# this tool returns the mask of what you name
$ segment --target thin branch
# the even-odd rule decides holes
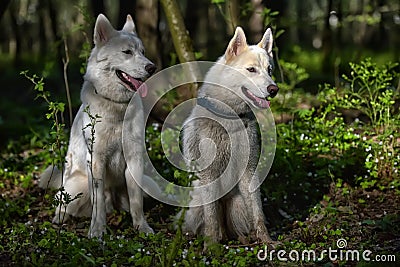
[[[70,128],[72,125],[73,118],[72,109],[72,105],[71,101],[69,84],[68,80],[68,76],[67,71],[69,63],[69,56],[67,39],[65,36],[64,40],[64,44],[65,58],[62,59],[63,63],[63,72],[65,87],[68,105],[69,115],[69,122]]]

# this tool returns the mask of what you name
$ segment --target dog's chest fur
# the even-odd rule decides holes
[[[201,171],[211,179],[216,179],[223,173],[232,157],[236,160],[247,161],[240,152],[249,149],[249,157],[247,167],[247,171],[254,172],[258,160],[257,156],[259,153],[259,138],[256,125],[254,118],[242,118],[243,125],[239,120],[223,119],[226,129],[217,122],[222,118],[218,118],[206,111],[202,107],[196,106],[193,111],[191,117],[198,117],[185,125],[184,133],[184,154],[192,160],[198,160],[201,156],[200,145],[201,147],[201,140],[208,139],[215,144],[215,157],[207,168]],[[232,136],[245,129],[247,136],[248,143],[232,143]],[[232,149],[231,145],[236,146],[233,150],[236,153],[231,153]],[[206,115],[210,118],[198,118]],[[210,181],[199,181],[205,184]],[[212,155],[204,155],[207,156],[214,156]]]
[[[94,147],[95,151],[93,151],[98,159],[105,163],[106,171],[106,187],[112,186],[111,187],[119,185],[124,182],[124,175],[126,167],[126,161],[123,152],[123,146],[122,142],[125,113],[128,106],[128,103],[115,103],[109,100],[105,99],[98,95],[90,84],[85,84],[82,93],[83,106],[89,106],[91,116],[98,116],[97,122],[95,123],[94,142],[98,142]],[[90,122],[88,114],[83,114],[82,129],[85,128],[84,131],[85,143],[89,148],[92,136],[91,127],[86,127]],[[131,139],[135,138],[133,132],[125,131],[126,138]],[[140,125],[140,121],[133,120],[125,122],[128,127],[135,123]]]

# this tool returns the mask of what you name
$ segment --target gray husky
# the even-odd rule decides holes
[[[66,192],[73,198],[81,193],[81,196],[67,205],[58,207],[53,222],[61,223],[67,219],[69,215],[76,216],[91,216],[91,222],[88,237],[100,237],[106,230],[106,213],[115,208],[119,208],[129,211],[132,217],[134,227],[143,232],[153,232],[152,228],[147,224],[143,212],[143,200],[142,191],[136,182],[143,177],[143,157],[144,123],[142,101],[138,98],[134,97],[134,102],[128,106],[134,109],[130,116],[124,119],[128,105],[135,93],[139,93],[142,97],[146,96],[147,88],[142,82],[156,71],[156,66],[144,56],[144,46],[136,34],[134,22],[129,14],[122,31],[115,30],[105,16],[100,14],[96,21],[94,32],[94,47],[89,58],[81,94],[82,104],[75,118],[72,126],[64,170],[63,174],[53,166],[48,167],[41,177],[39,185],[43,187],[64,187]],[[122,136],[123,126],[128,128],[124,132],[124,138],[129,149],[123,150]],[[59,192],[58,197],[64,198]],[[126,168],[128,164],[132,169]]]
[[[208,72],[205,78],[205,82],[198,92],[197,102],[183,127],[183,152],[187,162],[196,162],[200,169],[195,170],[198,180],[193,183],[197,186],[202,186],[213,183],[214,187],[210,190],[194,190],[192,196],[192,204],[186,212],[184,219],[183,230],[208,237],[208,242],[214,243],[226,238],[235,238],[245,243],[248,239],[249,235],[263,242],[273,242],[268,233],[265,223],[259,188],[254,191],[249,189],[253,179],[259,179],[254,177],[260,148],[256,120],[250,106],[259,109],[269,108],[269,103],[268,99],[273,97],[278,93],[278,88],[271,77],[273,64],[272,54],[273,38],[270,29],[267,29],[261,41],[256,45],[247,45],[245,34],[241,28],[237,27],[235,33],[228,46],[225,53]],[[228,177],[229,182],[218,180],[221,176]],[[231,142],[231,138],[235,138],[240,142]],[[195,205],[201,202],[205,205]]]

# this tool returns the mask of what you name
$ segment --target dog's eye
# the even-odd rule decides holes
[[[121,51],[125,54],[130,55],[134,54],[133,53],[132,50],[128,49],[126,50]]]
[[[250,73],[255,73],[257,71],[256,68],[252,67],[250,67],[246,69],[248,70],[246,71],[252,72]]]

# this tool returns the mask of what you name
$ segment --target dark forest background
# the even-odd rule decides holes
[[[194,1],[180,0],[177,1],[197,59],[214,61],[223,53],[236,25],[242,26],[245,30],[249,42],[257,42],[267,27],[272,25],[276,40],[276,58],[295,63],[305,69],[310,76],[299,85],[307,92],[315,93],[322,82],[339,82],[340,78],[339,73],[345,72],[349,61],[357,62],[367,57],[372,57],[376,63],[397,62],[400,56],[400,3],[396,0],[353,0],[349,1],[331,0],[286,0],[282,1],[264,0],[200,0]],[[159,70],[179,62],[173,43],[163,7],[158,0],[73,0],[69,1],[53,0],[1,0],[0,5],[0,80],[3,94],[0,100],[0,143],[4,145],[10,137],[17,137],[30,131],[42,118],[40,109],[35,109],[40,103],[34,100],[34,95],[31,84],[18,73],[25,69],[44,77],[47,89],[57,94],[61,99],[65,98],[64,67],[68,76],[74,106],[79,106],[79,93],[82,80],[82,67],[92,46],[92,34],[95,18],[100,13],[104,13],[118,29],[122,26],[128,13],[134,17],[139,35],[142,39],[146,48],[146,55],[157,64]],[[65,59],[69,59],[68,66],[62,63]],[[279,74],[275,73],[276,78],[279,82]]]

